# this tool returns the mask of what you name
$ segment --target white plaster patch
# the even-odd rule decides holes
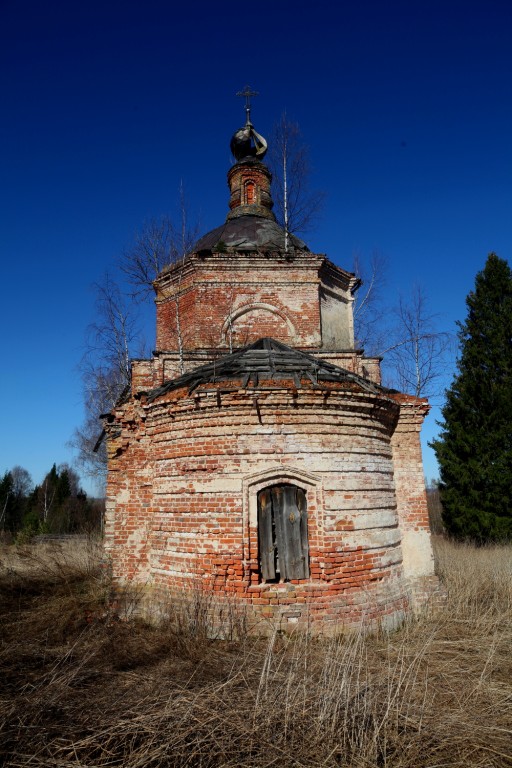
[[[190,480],[193,484],[195,493],[240,493],[242,488],[242,483],[240,477],[219,476],[211,478],[198,477],[191,473]],[[180,479],[174,480],[167,478],[161,478],[155,482],[154,487],[155,494],[160,494],[175,493],[184,487],[185,481],[183,477],[178,478]]]
[[[353,547],[360,547],[364,549],[373,548],[383,548],[396,545],[400,543],[400,531],[396,528],[388,528],[384,529],[380,529],[344,532],[342,533],[343,545]]]
[[[402,542],[404,573],[406,578],[415,578],[434,574],[434,561],[431,542],[430,532],[425,530],[420,530],[416,531],[406,531],[403,533]]]

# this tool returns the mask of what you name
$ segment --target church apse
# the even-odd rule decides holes
[[[111,559],[114,582],[120,589],[134,583],[153,595],[178,594],[201,587],[220,600],[236,600],[257,632],[277,623],[284,631],[298,625],[325,632],[362,623],[395,626],[409,610],[421,606],[435,586],[418,432],[429,405],[424,400],[396,393],[380,385],[379,361],[354,348],[352,297],[359,284],[354,275],[309,249],[303,241],[279,226],[272,211],[271,174],[264,162],[267,141],[252,127],[249,96],[246,88],[246,124],[233,135],[231,146],[235,161],[228,172],[229,202],[226,222],[201,237],[186,258],[163,271],[156,280],[157,347],[151,360],[133,362],[132,389],[104,421],[109,457],[105,547]],[[181,345],[177,345],[177,312],[182,330]]]

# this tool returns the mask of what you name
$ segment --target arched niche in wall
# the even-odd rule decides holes
[[[295,341],[296,337],[295,327],[288,316],[275,306],[265,303],[258,302],[248,305],[244,305],[231,312],[225,320],[222,327],[222,344],[240,347],[255,341],[259,338],[270,337],[286,343]]]
[[[257,188],[255,182],[251,180],[249,180],[244,183],[243,204],[248,205],[252,205],[257,204]]]

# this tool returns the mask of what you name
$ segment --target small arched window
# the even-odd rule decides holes
[[[251,205],[256,203],[256,186],[254,182],[250,181],[245,184],[245,204]]]
[[[309,557],[306,496],[303,490],[293,485],[284,484],[266,487],[258,493],[258,536],[261,579],[268,582],[278,582],[309,578]]]

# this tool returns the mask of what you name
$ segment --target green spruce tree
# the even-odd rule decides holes
[[[440,435],[432,444],[440,466],[440,488],[444,523],[448,532],[454,536],[482,542],[512,539],[512,271],[506,261],[491,252],[483,270],[476,277],[475,289],[466,298],[468,313],[465,323],[458,323],[460,348],[456,375],[447,395]]]

